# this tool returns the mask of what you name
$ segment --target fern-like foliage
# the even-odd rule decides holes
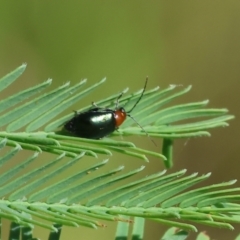
[[[122,172],[125,167],[121,166],[106,172],[98,170],[107,164],[107,160],[96,163],[82,169],[77,169],[69,176],[64,175],[70,167],[73,167],[86,156],[95,157],[99,154],[110,155],[115,151],[148,161],[146,155],[151,155],[167,160],[169,167],[172,144],[173,140],[179,138],[202,136],[209,136],[208,129],[228,125],[226,121],[232,119],[233,115],[226,115],[227,109],[205,109],[207,101],[184,104],[164,108],[165,104],[189,91],[191,87],[175,92],[177,86],[170,86],[162,91],[157,88],[147,91],[137,107],[134,116],[145,129],[151,137],[157,137],[164,138],[163,149],[163,154],[138,148],[133,143],[109,138],[98,140],[82,139],[66,135],[61,129],[62,125],[74,115],[71,111],[68,115],[52,120],[58,115],[102,84],[106,79],[84,90],[80,90],[86,82],[86,79],[71,87],[68,83],[47,93],[34,96],[47,88],[50,84],[51,80],[25,90],[0,101],[0,127],[7,130],[0,132],[0,148],[2,152],[0,159],[0,166],[4,167],[13,160],[13,156],[17,157],[21,149],[28,149],[33,154],[20,163],[0,174],[0,216],[15,222],[29,230],[35,225],[58,232],[58,226],[84,226],[92,228],[104,227],[107,221],[113,221],[132,222],[132,216],[136,217],[135,222],[141,222],[143,218],[183,229],[197,231],[194,222],[232,229],[231,222],[240,222],[239,215],[240,211],[239,204],[234,202],[240,199],[239,188],[232,188],[233,181],[189,190],[187,189],[208,178],[210,174],[199,176],[195,174],[184,176],[186,169],[169,175],[164,171],[133,181],[131,177],[144,169],[144,166],[127,172]],[[120,129],[112,134],[113,136],[122,135],[146,135],[130,120],[126,121]],[[27,65],[23,65],[18,68],[0,80],[0,90],[4,90],[22,74]],[[47,152],[52,154],[52,160],[37,167],[26,173],[22,173],[23,169],[40,159],[39,153]],[[125,96],[120,100],[120,104],[125,105],[130,108],[135,102],[141,91]],[[118,93],[96,103],[101,107],[114,108]],[[209,119],[192,123],[174,124],[179,121],[198,117],[211,117]],[[91,105],[78,110],[79,112],[89,109]],[[121,182],[126,179],[130,179],[129,183]],[[60,174],[65,177],[59,179]]]
[[[44,90],[52,84],[50,79],[36,86],[20,91],[16,94],[0,101],[0,110],[1,114],[0,127],[4,127],[6,131],[0,133],[0,138],[7,138],[7,145],[14,146],[17,142],[22,148],[40,152],[45,151],[59,155],[64,154],[70,157],[74,157],[84,152],[86,155],[95,157],[99,154],[111,155],[113,151],[115,151],[139,158],[148,162],[146,155],[151,155],[163,159],[167,168],[172,166],[171,157],[172,145],[173,139],[203,136],[211,136],[207,129],[223,126],[228,126],[227,121],[234,117],[231,115],[227,115],[227,109],[209,109],[203,108],[207,105],[208,100],[203,101],[177,105],[169,107],[165,107],[166,104],[188,92],[192,86],[179,90],[175,85],[171,85],[167,88],[160,91],[158,87],[145,92],[143,99],[139,103],[134,110],[134,118],[141,124],[151,137],[158,137],[164,139],[162,153],[150,151],[138,148],[131,142],[113,140],[113,138],[105,138],[100,141],[96,140],[85,139],[68,136],[60,131],[63,124],[74,116],[74,112],[71,111],[67,116],[59,117],[53,121],[57,116],[94,90],[106,80],[104,79],[80,92],[80,90],[86,82],[86,79],[71,87],[69,82],[60,87],[49,92],[28,100],[30,98]],[[146,135],[131,119],[127,119],[118,131],[113,132],[112,136],[127,135]],[[22,74],[26,67],[25,63],[1,79],[0,80],[0,90],[4,89],[12,83]],[[123,105],[130,109],[136,101],[142,91],[139,91],[133,94],[125,96],[120,99],[120,105]],[[116,98],[120,95],[117,93],[95,103],[101,107],[114,108]],[[184,123],[174,124],[179,121],[192,119],[200,117],[207,117],[210,119],[189,123]],[[77,110],[80,112],[91,108],[91,105]],[[71,145],[68,141],[72,141]]]
[[[197,230],[194,225],[182,222],[189,221],[232,229],[231,222],[239,222],[240,205],[232,202],[240,200],[239,188],[230,187],[235,181],[227,182],[189,190],[189,188],[207,179],[211,174],[199,176],[195,173],[185,176],[186,170],[166,175],[165,170],[134,181],[130,180],[132,176],[142,171],[144,166],[127,172],[123,172],[123,166],[105,172],[97,173],[101,167],[106,166],[106,160],[77,171],[69,176],[56,180],[57,176],[82,160],[84,154],[78,156],[68,162],[64,161],[64,154],[28,172],[21,174],[21,170],[39,159],[38,154],[34,154],[0,176],[0,203],[0,216],[30,228],[36,225],[56,231],[52,223],[70,226],[84,226],[92,228],[105,227],[104,221],[120,221],[129,222],[133,221],[123,216],[132,216],[150,219],[157,222],[188,230]],[[17,146],[1,157],[1,165],[6,164],[21,149]],[[129,179],[129,183],[120,183],[125,179]],[[3,147],[6,140],[0,143]],[[40,221],[31,217],[37,216]],[[49,224],[41,221],[46,219]]]

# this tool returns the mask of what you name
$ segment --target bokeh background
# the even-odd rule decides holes
[[[240,179],[239,168],[240,157],[237,151],[240,146],[239,130],[240,84],[240,2],[231,0],[211,1],[207,0],[197,1],[150,1],[66,1],[12,0],[14,1],[0,1],[0,76],[4,75],[24,62],[28,63],[27,70],[11,91],[15,92],[20,88],[32,86],[49,78],[54,78],[53,86],[58,86],[68,81],[75,83],[84,78],[88,79],[88,86],[107,76],[107,82],[91,95],[79,103],[81,107],[85,105],[117,92],[128,86],[133,91],[142,88],[146,75],[150,79],[148,89],[157,85],[163,88],[171,84],[193,85],[191,92],[181,98],[180,102],[197,101],[210,99],[209,107],[227,107],[237,118],[229,123],[231,127],[211,130],[212,138],[200,138],[188,140],[180,140],[175,143],[174,154],[175,166],[170,171],[176,171],[184,168],[188,169],[188,173],[196,172],[203,173],[212,172],[212,176],[208,183],[215,183],[235,179]],[[97,230],[63,228],[62,239],[113,239],[116,225],[109,222],[108,228]],[[215,239],[233,239],[240,231],[240,227],[235,225],[236,231],[214,229],[200,226],[198,230],[206,230]],[[148,222],[146,226],[145,239],[159,239],[166,227]],[[110,162],[115,166],[126,165],[128,169],[142,165],[142,162],[134,158],[124,159],[118,156],[113,156]],[[150,158],[150,162],[146,168],[145,175],[164,168],[163,164],[158,159]],[[143,144],[146,148],[154,149],[153,143],[146,138],[135,138],[136,143]],[[47,239],[48,231],[36,228],[34,235],[43,239]]]

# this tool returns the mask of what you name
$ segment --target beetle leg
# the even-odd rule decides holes
[[[92,106],[96,108],[99,108],[95,102],[92,102]]]
[[[75,110],[73,110],[75,117],[78,116],[78,112]]]

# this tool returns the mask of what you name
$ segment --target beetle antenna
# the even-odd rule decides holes
[[[136,119],[129,114],[126,115],[131,118],[142,130],[149,138],[153,143],[157,148],[157,145],[153,139],[152,139],[148,133],[136,120]]]
[[[134,105],[131,110],[126,113],[130,113],[136,106],[139,102],[143,96],[144,92],[145,92],[148,80],[148,76],[147,75],[144,87],[142,92],[136,103]]]
[[[119,99],[123,96],[123,92],[121,92],[121,93],[118,97],[116,101],[115,109],[118,109],[119,103]]]

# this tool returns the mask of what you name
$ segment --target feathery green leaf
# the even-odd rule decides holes
[[[180,104],[173,106],[165,106],[174,100],[191,90],[191,86],[182,89],[174,84],[162,90],[156,88],[146,91],[142,99],[132,113],[134,117],[151,137],[164,138],[162,154],[158,152],[158,147],[155,152],[138,148],[132,142],[120,140],[114,136],[147,135],[131,118],[127,119],[119,129],[109,136],[100,140],[84,139],[72,136],[63,129],[63,124],[73,117],[74,113],[70,109],[68,115],[58,117],[65,110],[94,90],[106,80],[104,79],[98,83],[83,90],[78,91],[86,83],[86,79],[72,86],[68,83],[42,95],[38,95],[51,84],[51,79],[0,101],[0,111],[4,111],[0,119],[0,125],[5,127],[0,133],[0,150],[6,150],[0,156],[0,167],[4,166],[21,154],[22,150],[26,149],[34,152],[20,163],[0,174],[0,216],[17,223],[16,228],[23,225],[26,233],[36,225],[56,232],[63,226],[84,226],[92,228],[104,227],[105,223],[96,220],[131,222],[133,216],[142,227],[146,218],[165,225],[178,227],[182,229],[197,231],[194,223],[206,224],[214,227],[218,226],[233,229],[231,223],[240,223],[239,188],[231,188],[235,181],[197,188],[196,184],[208,178],[210,173],[199,177],[195,174],[183,176],[187,170],[165,175],[165,171],[156,173],[141,179],[131,181],[131,177],[143,170],[144,166],[125,172],[122,166],[107,171],[99,170],[107,164],[107,160],[96,163],[89,162],[89,166],[79,168],[75,166],[88,156],[97,158],[98,154],[110,155],[114,152],[118,152],[144,160],[148,162],[148,155],[163,159],[167,166],[172,166],[172,144],[175,139],[202,136],[210,136],[208,129],[221,126],[228,126],[227,122],[235,117],[228,114],[226,109],[206,109],[207,101]],[[26,66],[22,65],[18,68],[0,80],[0,91],[6,88],[22,74]],[[143,90],[119,98],[119,104],[127,109],[132,109]],[[114,109],[119,92],[95,103],[100,106]],[[49,153],[52,158],[27,172],[22,171],[40,159],[42,151]],[[87,111],[92,105],[79,108],[77,112]],[[135,235],[143,236],[136,224]],[[123,183],[124,179],[129,179],[129,183]],[[116,236],[122,236],[122,231]],[[71,175],[67,174],[71,168]],[[203,117],[208,119],[198,120]],[[195,186],[194,190],[188,189]]]

